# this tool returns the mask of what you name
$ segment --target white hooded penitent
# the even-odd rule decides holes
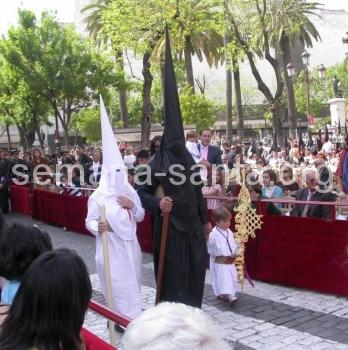
[[[135,191],[128,182],[128,177],[127,168],[124,164],[123,160],[103,102],[102,97],[100,97],[101,124],[103,157],[102,171],[99,186],[91,196],[100,206],[105,205],[106,209],[106,217],[109,224],[113,230],[123,239],[130,240],[134,239],[134,230],[136,226],[132,222],[133,219],[128,210],[120,206],[117,201],[117,196],[126,196],[130,198],[134,198]]]

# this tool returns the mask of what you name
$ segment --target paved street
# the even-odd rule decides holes
[[[210,314],[220,325],[224,331],[225,337],[237,349],[289,349],[293,350],[302,349],[321,350],[348,349],[348,299],[263,283],[256,280],[254,289],[245,284],[244,293],[239,295],[239,299],[232,307],[214,298],[208,270],[203,305],[203,310]],[[51,236],[55,247],[66,247],[76,250],[85,261],[90,271],[93,288],[93,298],[100,302],[104,301],[97,276],[94,261],[94,238],[66,231],[53,226],[41,225]],[[143,254],[142,298],[144,310],[154,305],[155,285],[153,274],[152,257],[147,254]],[[102,338],[108,340],[106,320],[89,311],[84,324],[87,328]],[[8,217],[8,221],[17,220],[30,224],[34,223],[31,218],[11,213]]]

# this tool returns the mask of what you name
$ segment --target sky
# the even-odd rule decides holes
[[[74,20],[75,8],[77,0],[13,0],[9,1],[5,0],[0,0],[0,33],[5,34],[9,26],[16,23],[17,19],[17,10],[19,7],[31,10],[35,12],[38,16],[43,10],[53,10],[57,11],[58,19],[63,22],[73,22]],[[323,5],[327,8],[332,9],[344,9],[348,11],[348,0],[316,0]]]

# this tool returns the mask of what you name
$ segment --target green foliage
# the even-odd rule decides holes
[[[310,72],[310,101],[312,113],[315,116],[319,116],[328,103],[328,100],[335,97],[333,89],[332,81],[335,75],[340,80],[341,84],[340,88],[345,96],[348,96],[348,65],[346,61],[327,68],[326,77],[324,80],[319,79],[318,66]],[[302,71],[297,78],[294,86],[295,90],[295,96],[297,104],[297,109],[300,113],[307,114],[307,93],[304,74]],[[325,125],[326,121],[324,120],[318,120],[318,127],[322,126],[321,124]]]
[[[89,42],[79,37],[72,26],[62,26],[54,16],[44,12],[38,22],[31,11],[19,11],[19,26],[10,28],[7,39],[3,39],[1,43],[1,52],[13,71],[23,79],[34,96],[39,96],[47,100],[60,120],[64,129],[66,144],[72,113],[90,106],[98,100],[99,93],[105,94],[109,85],[117,83],[117,75],[114,70],[114,64],[107,54],[97,52]]]
[[[338,88],[343,91],[343,96],[348,99],[348,61],[347,59],[342,63],[340,63],[330,67],[327,70],[326,77],[325,81],[328,86],[328,93],[331,98],[335,97],[334,96],[333,86],[332,81],[335,75],[340,81],[342,85]]]
[[[190,88],[185,88],[181,90],[179,97],[182,115],[183,120],[184,124],[195,124],[198,131],[203,128],[211,127],[214,122],[215,114],[218,109],[217,105],[212,101],[208,99],[203,95],[196,94],[192,94]]]
[[[319,79],[318,70],[313,70],[315,71],[310,72],[310,100],[311,112],[314,117],[318,116],[325,106],[327,96],[325,83]],[[298,76],[295,82],[294,86],[296,103],[297,103],[297,109],[299,113],[307,114],[307,95],[306,80],[304,72],[301,72]]]
[[[101,138],[101,132],[100,115],[99,108],[92,108],[88,109],[84,109],[73,115],[71,126],[76,130],[80,131],[81,135],[86,138],[87,142],[98,142]]]

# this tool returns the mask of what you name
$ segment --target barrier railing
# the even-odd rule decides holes
[[[115,312],[103,305],[99,303],[92,300],[89,303],[89,309],[101,315],[109,320],[114,322],[119,325],[123,327],[127,327],[128,325],[132,320],[127,317],[122,315]]]
[[[90,310],[119,325],[126,328],[131,321],[128,317],[122,315],[115,312],[103,305],[95,301],[91,300],[88,306],[89,310]],[[86,330],[87,329],[82,329],[82,335],[85,337],[85,341],[89,343],[88,350],[114,350],[114,347],[106,343],[99,338],[90,331]],[[106,323],[105,328],[106,330]]]

